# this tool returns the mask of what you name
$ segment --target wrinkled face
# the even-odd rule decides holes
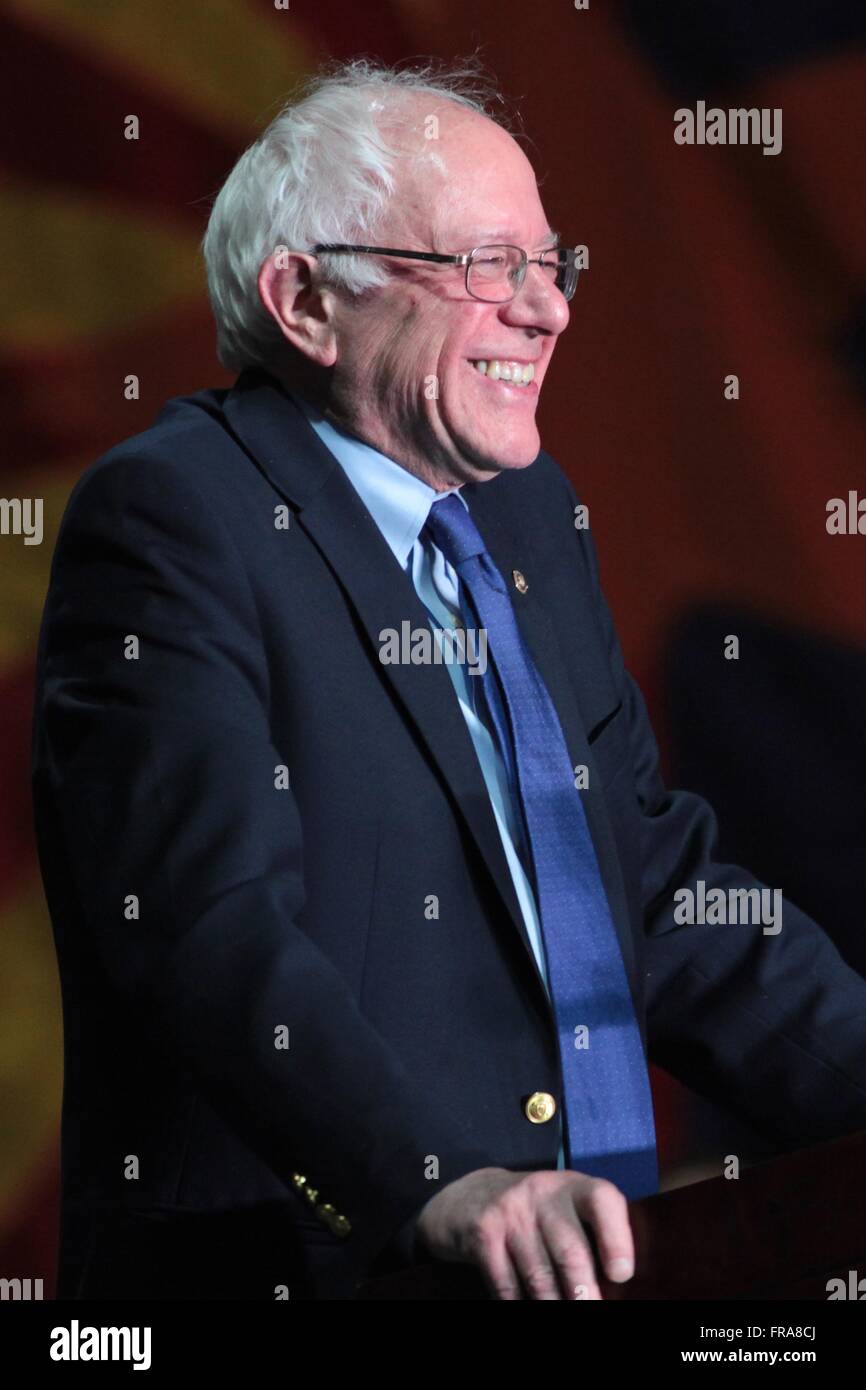
[[[337,360],[332,380],[331,407],[335,416],[361,437],[440,489],[529,465],[540,451],[535,411],[554,347],[569,318],[568,305],[547,271],[530,264],[521,288],[509,303],[482,302],[467,294],[464,267],[384,258],[377,263],[388,270],[388,285],[337,307]],[[557,243],[544,214],[532,168],[518,145],[495,123],[450,103],[438,107],[439,139],[424,139],[423,129],[430,105],[419,111],[418,128],[400,136],[411,157],[399,162],[398,186],[389,215],[377,230],[374,245],[458,254],[484,244],[513,244],[533,255]],[[531,378],[525,385],[514,382],[517,375]]]

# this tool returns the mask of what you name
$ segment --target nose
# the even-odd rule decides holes
[[[511,326],[534,329],[547,334],[558,335],[568,325],[570,314],[568,303],[548,277],[548,273],[537,264],[528,264],[523,283],[514,298],[500,306],[500,319]]]

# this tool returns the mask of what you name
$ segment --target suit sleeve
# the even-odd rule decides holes
[[[611,614],[601,589],[595,545],[588,530],[578,531],[610,665],[625,707],[639,814],[641,882],[646,962],[647,1033],[650,1058],[696,1091],[722,1103],[781,1146],[792,1147],[842,1136],[866,1127],[866,981],[847,965],[823,929],[783,897],[781,930],[766,934],[761,924],[685,924],[676,920],[675,891],[685,888],[758,889],[765,887],[743,867],[717,861],[717,821],[710,804],[693,792],[666,789],[660,773],[658,749],[641,691],[626,669]],[[572,509],[578,499],[567,483]]]
[[[291,791],[278,784],[289,758],[271,742],[266,644],[244,568],[229,529],[173,462],[110,456],[81,480],[67,508],[57,546],[41,642],[43,763],[89,941],[113,989],[234,1130],[286,1183],[299,1170],[352,1225],[346,1244],[362,1269],[433,1193],[425,1175],[425,1135],[430,1133],[429,1099],[418,1093],[398,1056],[364,1017],[342,975],[295,922],[304,901],[301,822]],[[442,1116],[436,1130],[454,1138],[440,1158],[440,1185],[487,1163]],[[275,1047],[276,1029],[288,1027],[288,1048]]]

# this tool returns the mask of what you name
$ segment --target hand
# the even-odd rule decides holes
[[[601,1299],[593,1257],[583,1223],[592,1227],[604,1275],[614,1282],[625,1282],[634,1273],[634,1252],[626,1197],[613,1183],[571,1170],[518,1172],[494,1167],[476,1170],[447,1185],[426,1203],[417,1220],[418,1242],[439,1259],[478,1265],[493,1297],[503,1300]]]

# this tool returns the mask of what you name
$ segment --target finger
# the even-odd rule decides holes
[[[605,1275],[614,1282],[625,1282],[634,1274],[634,1247],[626,1196],[612,1183],[602,1179],[593,1179],[590,1184],[576,1195],[575,1206],[580,1218],[592,1227],[598,1251],[599,1261]]]
[[[507,1228],[505,1242],[512,1262],[516,1269],[528,1298],[539,1301],[561,1301],[562,1297],[556,1272],[550,1253],[538,1227],[535,1215],[533,1211],[527,1220],[520,1225],[512,1224]]]
[[[602,1296],[598,1283],[593,1255],[588,1239],[570,1205],[567,1214],[542,1212],[539,1217],[541,1233],[557,1276],[564,1299],[573,1300],[600,1301]]]
[[[522,1299],[522,1293],[519,1276],[507,1250],[503,1227],[501,1231],[484,1237],[476,1248],[475,1260],[481,1272],[488,1291],[494,1299],[505,1301],[518,1301]]]

